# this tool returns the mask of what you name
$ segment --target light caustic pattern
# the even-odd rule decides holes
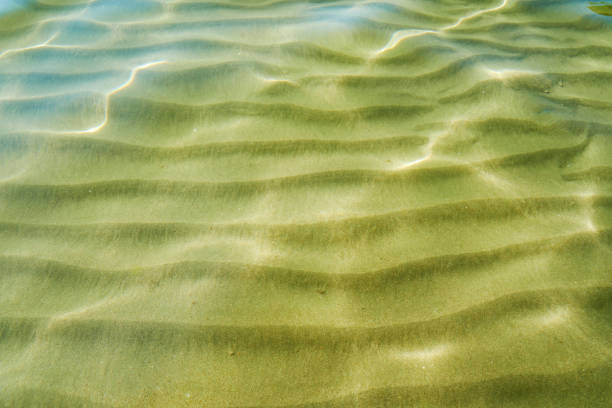
[[[465,22],[471,19],[482,16],[484,14],[498,11],[507,6],[510,0],[504,0],[501,4],[495,7],[481,10],[477,10],[459,18],[455,23],[445,26],[438,30],[421,30],[417,29],[401,30],[394,33],[388,43],[375,54],[377,56],[387,51],[396,47],[401,42],[406,39],[423,35],[440,33],[458,28]]]
[[[99,124],[85,130],[79,131],[74,131],[70,133],[94,133],[100,130],[107,124],[108,120],[109,105],[111,96],[130,86],[133,82],[135,78],[138,71],[161,64],[167,62],[162,60],[160,61],[155,61],[138,65],[130,70],[130,75],[127,81],[113,89],[105,95],[104,112],[104,120]]]
[[[87,406],[104,407],[451,407],[610,407],[611,394],[612,134],[612,19],[585,2],[525,0],[439,1],[370,0],[366,1],[39,0],[0,6],[0,375],[0,406],[21,407]]]

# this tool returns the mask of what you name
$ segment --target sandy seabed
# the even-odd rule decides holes
[[[10,0],[0,5],[0,407],[612,407],[612,10],[605,2],[524,0],[220,1]]]

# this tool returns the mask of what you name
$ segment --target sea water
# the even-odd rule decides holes
[[[369,1],[277,0],[160,1],[140,0],[4,0],[0,5],[0,405],[10,407],[247,407],[263,406],[340,407],[609,407],[612,403],[612,9],[610,2],[523,0],[373,0]]]

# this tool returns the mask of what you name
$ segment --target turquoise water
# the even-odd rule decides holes
[[[0,3],[0,405],[10,407],[256,407],[607,407],[611,405],[612,335],[612,22],[609,2],[496,0],[285,1],[143,1],[12,0]]]

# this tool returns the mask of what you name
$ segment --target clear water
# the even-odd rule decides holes
[[[0,405],[9,407],[175,407],[301,406],[324,407],[608,407],[612,405],[612,132],[612,20],[609,2],[524,0],[256,1],[4,0],[0,5]]]

